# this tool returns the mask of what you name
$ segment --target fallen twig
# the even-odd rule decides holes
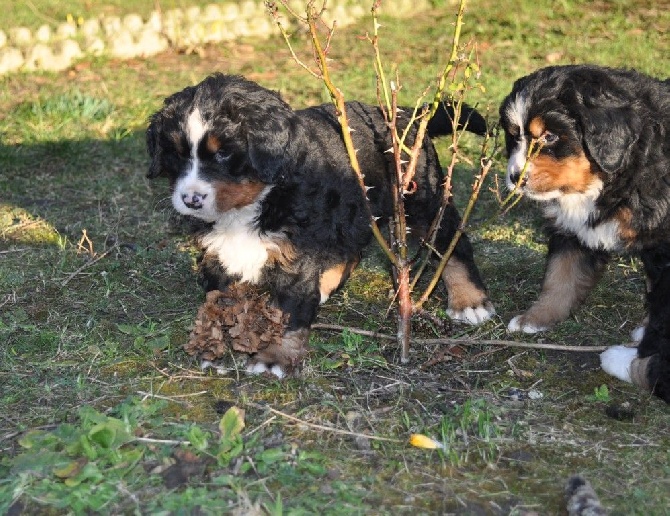
[[[141,437],[133,437],[133,441],[148,443],[157,444],[183,445],[189,446],[191,443],[190,441],[180,440],[162,439],[158,439]]]
[[[443,338],[425,339],[411,338],[412,343],[427,345],[440,344],[481,345],[489,345],[515,347],[533,349],[579,352],[601,352],[607,349],[607,346],[574,346],[555,344],[534,343],[502,340],[471,339],[457,338]],[[312,329],[321,330],[343,331],[346,330],[352,333],[373,338],[388,340],[396,340],[396,336],[372,331],[338,325],[322,323],[316,323],[312,325]]]
[[[105,257],[109,254],[114,250],[118,248],[118,244],[115,244],[107,250],[91,261],[87,262],[75,271],[68,276],[61,284],[61,286],[66,286],[70,281],[84,270],[89,267],[93,265]]]
[[[248,405],[261,410],[268,410],[271,412],[284,418],[317,430],[321,430],[344,435],[348,435],[356,437],[361,437],[373,440],[399,443],[403,441],[397,439],[353,432],[332,427],[311,423],[305,421],[270,407],[270,406],[253,403],[249,402]]]

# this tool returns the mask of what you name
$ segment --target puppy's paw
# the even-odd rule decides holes
[[[507,329],[508,332],[521,332],[529,334],[532,334],[544,331],[548,329],[548,327],[528,320],[522,314],[513,318],[509,323]]]
[[[287,331],[284,335],[280,344],[273,344],[252,355],[247,362],[246,369],[249,374],[260,374],[269,373],[281,379],[290,376],[295,376],[299,373],[302,363],[302,361],[308,350],[309,334],[309,329],[298,329],[300,330]]]
[[[451,320],[473,325],[477,325],[489,320],[496,314],[493,304],[487,300],[479,305],[458,310],[456,309],[448,308],[446,312],[448,316]]]
[[[493,305],[489,300],[485,287],[478,278],[478,274],[472,263],[468,264],[452,256],[442,272],[442,279],[448,291],[448,298],[447,315],[454,321],[475,325],[480,324],[490,319],[496,313]]]
[[[267,373],[275,376],[280,379],[285,378],[288,374],[281,365],[277,364],[266,364],[260,361],[251,358],[247,363],[246,370],[248,374],[258,375]]]
[[[621,380],[629,383],[633,383],[632,376],[632,367],[633,363],[637,358],[637,348],[633,347],[628,347],[620,345],[610,347],[600,355],[601,366],[604,371],[613,376]]]

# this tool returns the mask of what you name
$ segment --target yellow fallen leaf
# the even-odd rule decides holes
[[[440,449],[444,448],[444,445],[438,441],[422,434],[411,434],[409,441],[411,445],[417,447],[427,449]]]

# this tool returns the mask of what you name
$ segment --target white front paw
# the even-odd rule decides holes
[[[462,310],[447,309],[446,313],[451,320],[465,323],[473,325],[478,325],[490,319],[495,313],[495,309],[491,303],[487,303],[473,308],[469,307]]]
[[[507,328],[508,332],[521,332],[529,334],[532,334],[544,331],[548,328],[547,327],[532,325],[534,324],[526,323],[522,322],[522,314],[513,318],[509,323]]]
[[[280,365],[276,364],[269,366],[263,362],[250,360],[246,366],[246,370],[248,374],[258,375],[260,374],[269,373],[275,376],[280,379],[284,378],[286,374],[282,367]]]
[[[609,374],[625,382],[632,383],[631,374],[631,364],[637,357],[637,348],[618,345],[610,347],[600,355],[601,365],[602,369]]]

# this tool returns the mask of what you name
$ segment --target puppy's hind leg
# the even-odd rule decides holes
[[[660,263],[652,253],[647,252],[642,255],[649,280],[650,290],[648,294],[649,320],[637,349],[624,346],[612,346],[601,354],[601,367],[608,373],[620,379],[634,384],[654,394],[670,404],[670,257],[661,255]]]
[[[447,315],[453,320],[470,324],[480,324],[490,319],[495,313],[494,307],[488,297],[487,290],[474,261],[472,246],[467,236],[462,234],[442,274],[442,279],[448,292],[448,302]],[[440,235],[442,243],[441,248],[446,248],[449,243],[445,237],[453,238],[453,232],[447,230]]]

